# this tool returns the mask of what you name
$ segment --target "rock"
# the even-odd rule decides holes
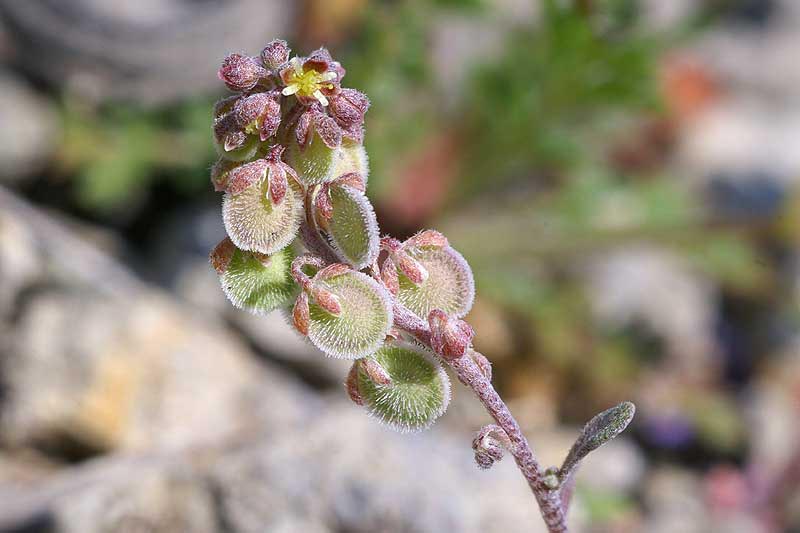
[[[173,101],[186,95],[219,90],[219,82],[214,75],[223,57],[232,51],[244,51],[255,56],[270,39],[283,36],[290,31],[294,3],[277,0],[239,0],[220,2],[173,0],[110,3],[97,0],[67,0],[56,2],[48,0],[1,0],[0,15],[8,27],[8,37],[16,53],[13,60],[27,71],[59,87],[66,87],[91,100],[124,99],[149,104]]]
[[[112,450],[143,450],[180,448],[229,437],[257,426],[289,423],[314,403],[287,375],[260,366],[249,350],[223,326],[149,288],[103,254],[92,248],[59,225],[0,190],[0,270],[12,283],[0,293],[0,301],[14,302],[13,310],[0,321],[3,329],[14,332],[0,343],[0,383],[4,394],[0,403],[0,441],[8,445],[41,447],[70,460]]]
[[[0,70],[0,121],[4,126],[0,132],[0,182],[15,183],[33,175],[42,169],[50,160],[59,132],[59,123],[51,103],[34,93],[32,89],[12,74]]]
[[[435,532],[474,533],[489,531],[518,532],[545,531],[535,503],[512,461],[504,461],[489,472],[479,471],[472,462],[468,441],[454,440],[436,431],[417,436],[399,435],[378,426],[356,407],[332,400],[320,415],[292,429],[274,428],[253,439],[179,454],[170,452],[144,456],[122,456],[90,462],[58,476],[46,487],[0,494],[0,531],[38,523],[58,524],[58,533],[93,533],[121,531],[173,532],[178,531],[244,533],[283,531],[372,533],[377,532]]]

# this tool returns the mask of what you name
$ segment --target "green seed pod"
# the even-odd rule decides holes
[[[295,256],[292,247],[288,246],[270,256],[238,249],[234,251],[225,269],[220,275],[222,289],[234,306],[259,314],[264,314],[286,305],[298,294],[299,288],[292,278],[291,271],[291,263]]]
[[[286,154],[286,161],[297,173],[301,181],[307,186],[323,183],[335,178],[334,172],[336,160],[336,152],[340,149],[328,147],[316,131],[305,149],[301,149],[296,139],[292,135]]]
[[[426,429],[440,416],[445,412],[450,400],[450,384],[447,374],[433,355],[417,345],[403,342],[393,342],[385,345],[372,356],[392,381],[387,385],[376,384],[362,367],[359,372],[358,381],[358,389],[359,395],[370,414],[385,424],[400,432],[411,432]]]
[[[320,225],[325,229],[332,247],[340,259],[350,264],[357,270],[364,268],[369,265],[376,259],[379,252],[379,229],[374,211],[369,201],[363,193],[349,186],[330,186],[330,196],[333,216],[330,220],[320,220]]]
[[[408,247],[404,251],[423,266],[428,276],[418,284],[413,283],[404,273],[399,272],[399,291],[397,297],[402,304],[421,318],[426,320],[431,310],[438,309],[453,317],[464,317],[471,308],[474,297],[474,282],[471,270],[461,254],[449,246],[442,247]]]
[[[348,271],[346,273],[314,282],[317,289],[325,289],[334,295],[341,307],[338,315],[333,315],[315,303],[310,304],[310,322],[308,328],[308,338],[318,348],[331,357],[350,359],[357,359],[374,353],[382,344],[392,325],[393,317],[391,299],[385,289],[371,277],[357,271]]]
[[[363,145],[348,140],[344,140],[341,147],[335,151],[334,166],[332,174],[334,178],[351,173],[357,174],[362,178],[365,188],[367,183],[369,172],[368,155]]]
[[[296,236],[303,218],[303,195],[300,187],[293,179],[289,179],[289,188],[279,205],[274,205],[270,199],[268,179],[264,178],[237,194],[225,193],[223,201],[223,220],[227,233],[235,245],[240,249],[271,255],[288,245]]]

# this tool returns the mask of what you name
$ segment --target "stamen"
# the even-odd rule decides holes
[[[294,83],[294,84],[289,85],[282,90],[282,94],[285,96],[289,96],[294,94],[298,92],[300,88],[299,84]]]
[[[322,92],[318,89],[314,91],[313,96],[324,106],[328,106],[329,102],[328,100]]]

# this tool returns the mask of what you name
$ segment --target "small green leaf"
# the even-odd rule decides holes
[[[305,149],[301,149],[293,135],[290,140],[286,155],[286,161],[297,173],[301,181],[307,186],[324,183],[337,177],[334,173],[337,160],[336,156],[337,148],[329,148],[315,131]]]
[[[427,272],[427,278],[418,285],[409,280],[401,271],[399,275],[399,290],[397,298],[403,305],[420,317],[426,319],[431,310],[438,309],[456,317],[464,317],[471,308],[474,297],[474,282],[471,270],[461,254],[449,246],[439,247],[407,248],[407,253],[421,264]]]
[[[310,321],[308,331],[308,339],[322,351],[333,358],[357,359],[374,353],[382,344],[392,325],[393,317],[390,294],[372,278],[360,272],[350,271],[343,274],[319,281],[319,286],[333,293],[337,298],[341,308],[340,313],[335,316],[329,313],[316,304],[310,304]]]
[[[411,432],[426,429],[440,416],[445,412],[450,400],[450,384],[447,374],[433,355],[421,347],[407,343],[393,342],[385,345],[372,356],[391,379],[391,383],[387,385],[380,385],[373,382],[363,369],[359,371],[358,392],[370,414],[385,424],[400,432]]]
[[[623,402],[593,417],[585,426],[581,434],[571,448],[559,472],[561,482],[573,472],[580,462],[584,458],[591,452],[614,438],[627,428],[635,413],[635,405],[630,402]]]
[[[303,218],[303,196],[300,187],[293,179],[289,179],[289,189],[279,205],[275,205],[271,202],[268,191],[268,181],[265,177],[259,182],[236,194],[225,193],[223,201],[223,220],[227,233],[235,245],[241,249],[271,255],[288,245],[296,236]]]
[[[338,256],[358,270],[370,265],[377,257],[379,250],[379,229],[374,211],[370,203],[364,194],[349,186],[331,186],[330,192],[333,209],[333,217],[327,224],[326,230],[331,244]]]
[[[259,314],[264,314],[287,304],[297,295],[299,288],[294,281],[291,274],[291,264],[295,255],[289,246],[270,256],[264,256],[260,254],[238,249],[234,252],[224,272],[219,276],[223,290],[234,306]]]

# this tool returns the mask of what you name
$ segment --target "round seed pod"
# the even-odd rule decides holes
[[[374,211],[367,197],[361,192],[349,186],[333,186],[330,189],[331,204],[333,208],[333,217],[322,225],[326,231],[333,249],[342,260],[350,264],[357,270],[364,268],[369,265],[377,258],[380,243],[379,234],[379,229]]]
[[[358,378],[358,393],[369,413],[383,423],[400,432],[412,432],[426,429],[440,416],[446,411],[450,398],[450,383],[447,374],[432,353],[414,344],[399,342],[393,342],[386,344],[371,357],[379,364],[391,380],[391,384],[383,385],[374,382],[367,374],[364,369],[360,368]]]
[[[296,236],[303,218],[303,195],[300,187],[293,179],[289,179],[289,188],[280,204],[274,205],[270,199],[268,181],[265,177],[237,194],[225,193],[223,200],[223,220],[226,231],[235,245],[241,249],[271,255],[288,245]]]
[[[385,289],[371,277],[356,271],[349,271],[337,276],[315,281],[318,287],[331,292],[336,298],[341,308],[338,315],[331,314],[315,303],[311,303],[308,337],[313,344],[327,355],[337,358],[357,359],[374,353],[382,344],[393,323],[391,299]]]
[[[295,256],[292,247],[288,246],[270,256],[237,249],[233,253],[225,269],[219,276],[223,291],[235,307],[247,310],[256,314],[264,314],[287,305],[298,295],[299,288],[291,276],[291,263]]]
[[[341,146],[336,152],[334,160],[334,167],[332,173],[334,178],[350,173],[355,173],[362,177],[365,188],[367,183],[369,172],[369,166],[367,153],[363,145],[348,140],[344,140]]]
[[[427,273],[427,277],[419,284],[414,283],[399,271],[399,291],[397,297],[400,303],[420,317],[426,320],[431,310],[439,309],[450,315],[461,318],[466,315],[471,308],[474,297],[474,281],[471,269],[461,254],[449,246],[442,247],[408,247],[405,251],[422,265]]]
[[[318,133],[314,132],[305,148],[301,149],[293,135],[289,141],[286,153],[286,161],[297,173],[304,185],[309,186],[326,182],[336,177],[334,174],[337,148],[331,148],[327,146]]]

